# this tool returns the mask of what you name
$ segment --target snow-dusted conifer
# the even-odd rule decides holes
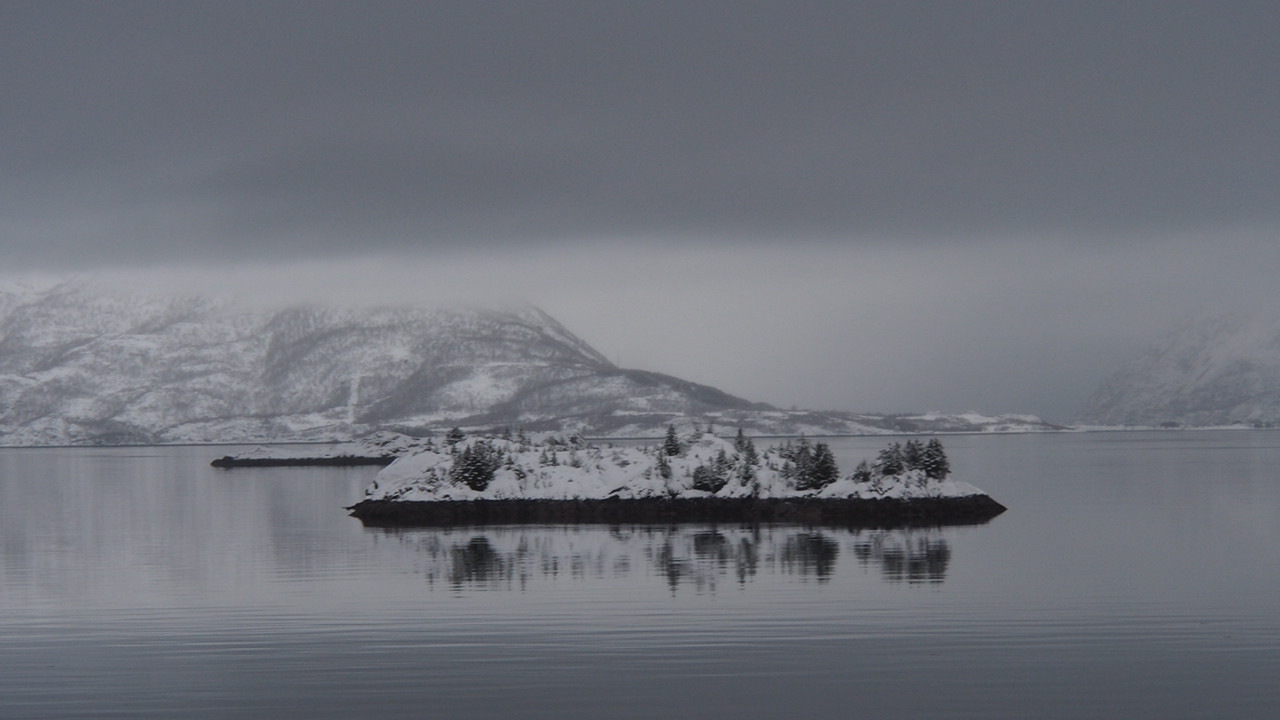
[[[871,481],[872,470],[866,460],[862,460],[856,468],[852,476],[852,480],[857,483],[865,483]]]
[[[817,489],[827,486],[839,479],[839,470],[833,454],[826,443],[819,442],[815,445],[810,470],[810,487]]]
[[[714,469],[718,475],[727,475],[733,464],[729,459],[725,450],[722,448],[717,451],[714,461]]]
[[[682,450],[682,446],[677,436],[674,426],[669,424],[666,433],[663,444],[663,451],[666,456],[676,456],[681,454]]]
[[[796,473],[796,489],[801,490],[812,490],[819,489],[836,481],[839,477],[839,471],[832,453],[826,443],[819,442],[810,448],[806,443],[797,448],[795,453]]]
[[[813,447],[805,436],[801,435],[795,443],[787,442],[779,449],[779,453],[788,463],[783,464],[783,475],[789,479],[795,479],[797,489],[809,485],[813,459]]]
[[[483,491],[493,479],[495,472],[501,463],[501,450],[484,440],[478,440],[462,450],[456,457],[450,472],[450,480],[456,483],[464,484],[476,491]]]
[[[657,469],[660,477],[664,479],[670,479],[672,476],[672,469],[667,459],[667,455],[664,451],[657,454]]]
[[[904,470],[903,454],[901,444],[895,442],[880,451],[877,458],[876,465],[879,474],[886,476],[896,476],[901,474]]]
[[[719,474],[714,467],[710,467],[706,465],[700,465],[694,469],[692,476],[693,480],[692,485],[693,489],[714,493],[719,491],[727,482],[727,477]]]
[[[949,461],[941,443],[937,438],[931,438],[923,450],[922,468],[930,479],[945,480],[950,471]]]
[[[918,439],[912,439],[907,441],[903,447],[902,458],[905,469],[909,471],[923,469],[924,455],[925,447]]]

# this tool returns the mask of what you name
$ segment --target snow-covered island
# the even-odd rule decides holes
[[[802,438],[762,450],[740,433],[733,442],[708,433],[679,436],[672,430],[653,447],[615,447],[590,444],[575,436],[534,441],[524,436],[468,437],[456,429],[437,443],[428,440],[420,450],[405,454],[380,471],[362,500],[349,510],[369,526],[431,525],[522,522],[647,522],[682,521],[839,523],[875,526],[926,525],[985,522],[1006,509],[976,487],[949,478],[949,463],[938,440],[892,443],[872,462],[862,462],[852,474],[842,475],[827,444]]]

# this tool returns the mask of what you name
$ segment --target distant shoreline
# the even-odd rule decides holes
[[[879,438],[937,436],[976,436],[1039,435],[1133,432],[1266,431],[1280,431],[1280,427],[1259,427],[1237,424],[1212,426],[1184,426],[1173,428],[1146,426],[1070,426],[1056,430],[1022,430],[1012,431],[950,430],[910,432],[843,434],[827,434],[805,433],[811,439],[852,438]],[[118,443],[51,444],[31,445],[7,444],[0,442],[0,450],[145,448],[265,446],[285,446],[289,445],[312,446],[338,445],[352,440],[314,440],[282,439],[278,440],[249,440],[194,442]],[[660,436],[601,436],[587,435],[584,440],[595,443],[661,441]],[[799,436],[784,434],[749,435],[754,440],[771,440],[793,438]]]

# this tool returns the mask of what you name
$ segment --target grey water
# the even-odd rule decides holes
[[[1133,718],[1274,717],[1280,706],[1280,431],[1217,431],[944,437],[955,475],[986,490],[1010,510],[983,526],[884,531],[778,526],[498,527],[392,531],[365,529],[342,509],[359,499],[376,468],[215,470],[207,464],[229,448],[0,449],[0,717],[9,718],[655,718]],[[843,469],[875,453],[884,438],[846,438],[832,442]]]

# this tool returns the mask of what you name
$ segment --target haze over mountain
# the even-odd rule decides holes
[[[1076,420],[1084,424],[1153,426],[1166,425],[1209,426],[1237,424],[1272,425],[1280,421],[1280,321],[1265,313],[1241,313],[1205,315],[1178,325],[1104,382],[1094,394]]]

